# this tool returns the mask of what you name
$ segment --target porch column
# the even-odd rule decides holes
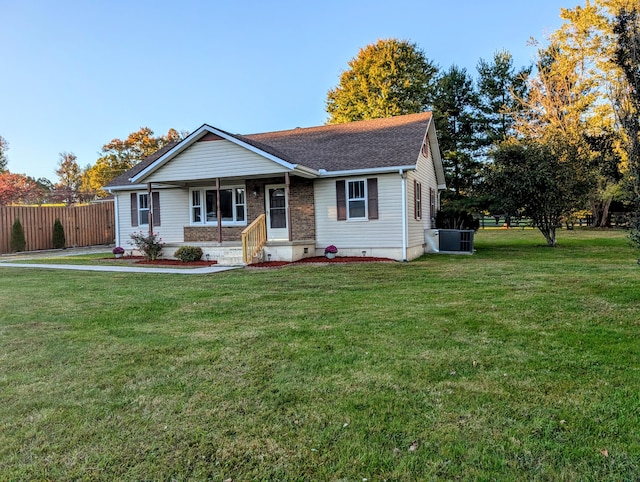
[[[216,193],[217,209],[216,216],[217,214],[218,234],[218,243],[222,243],[222,221],[221,217],[220,186],[220,178],[216,178]]]
[[[288,235],[288,239],[291,243],[292,239],[292,232],[291,215],[290,202],[291,204],[290,191],[290,180],[289,173],[285,171],[285,189],[286,195],[285,199],[287,200],[287,217]]]
[[[153,199],[152,192],[152,185],[149,181],[149,183],[147,183],[148,205],[149,210],[148,211],[148,216],[149,236],[152,236],[153,232],[153,207],[154,209],[152,197]]]

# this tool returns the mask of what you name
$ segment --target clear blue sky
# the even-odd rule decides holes
[[[146,126],[161,135],[171,128],[192,131],[205,122],[231,132],[245,134],[319,125],[326,121],[325,103],[327,91],[337,85],[339,76],[359,49],[383,37],[411,40],[444,69],[455,63],[474,73],[479,58],[489,59],[501,48],[512,52],[517,66],[530,64],[536,51],[526,44],[530,36],[540,39],[560,26],[560,7],[573,8],[583,0],[325,0],[321,2],[287,1],[141,1],[0,0],[0,133],[9,143],[9,170],[56,181],[55,170],[62,150],[75,153],[81,166],[95,163],[103,144]]]

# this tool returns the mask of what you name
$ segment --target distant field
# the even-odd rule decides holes
[[[560,230],[557,249],[544,247],[544,239],[536,230],[480,230],[474,256],[432,255],[410,263],[312,266],[299,265],[267,270],[236,270],[204,276],[110,273],[0,268],[0,480],[459,480],[640,480],[640,267],[623,231]]]

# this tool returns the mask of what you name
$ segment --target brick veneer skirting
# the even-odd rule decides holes
[[[184,242],[218,242],[218,228],[214,226],[188,226],[184,228]],[[245,227],[222,227],[222,241],[241,241],[241,233]]]

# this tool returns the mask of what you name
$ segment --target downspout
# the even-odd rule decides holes
[[[148,234],[150,238],[153,234],[154,226],[153,213],[154,205],[153,207],[152,185],[149,181],[147,184],[147,191],[148,213]]]
[[[399,173],[401,177],[402,218],[402,256],[403,262],[407,262],[408,226],[407,217],[406,182],[406,173],[400,168]]]
[[[218,239],[218,243],[221,244],[222,242],[222,226],[221,207],[220,184],[220,178],[216,178],[216,200],[217,206],[216,210]],[[206,199],[205,202],[206,204]]]
[[[286,211],[288,231],[288,241],[291,242],[292,240],[292,233],[291,214],[291,210],[289,205],[290,199],[290,180],[289,173],[285,171],[285,190],[286,196],[285,198],[286,202],[285,207],[286,205]]]
[[[114,194],[114,211],[115,233],[115,245],[117,246],[121,246],[120,240],[119,219],[119,207],[118,196]]]

